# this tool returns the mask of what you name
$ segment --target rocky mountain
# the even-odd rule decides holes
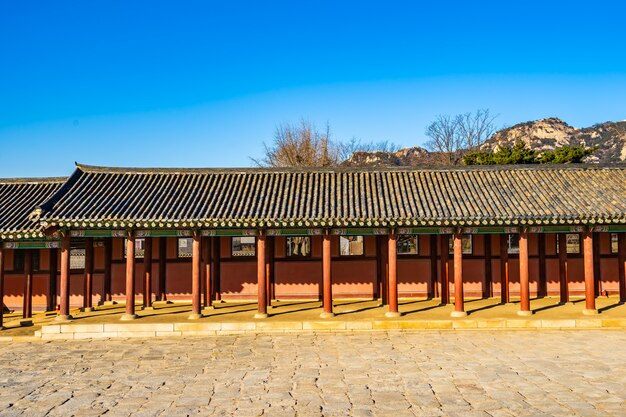
[[[540,151],[549,151],[565,145],[573,146],[598,147],[597,151],[584,161],[590,163],[613,163],[626,162],[626,121],[601,123],[587,128],[574,128],[558,118],[548,118],[539,120],[522,123],[499,130],[486,142],[481,146],[481,150],[494,149],[500,146],[512,146],[521,140],[531,148]],[[356,152],[347,160],[342,163],[343,166],[368,166],[373,167],[396,166],[412,166],[434,164],[446,159],[440,154],[435,152],[430,152],[420,147],[404,148],[396,152]]]
[[[540,120],[522,123],[499,131],[480,148],[485,149],[494,149],[502,145],[511,146],[520,141],[525,142],[530,148],[540,151],[549,151],[565,145],[573,146],[598,147],[598,149],[593,155],[589,156],[585,162],[596,163],[613,163],[626,161],[626,121],[618,122],[607,122],[584,128],[574,128],[558,118],[548,118]]]

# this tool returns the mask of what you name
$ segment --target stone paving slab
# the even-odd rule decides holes
[[[0,416],[168,416],[191,415],[244,416],[484,416],[626,416],[626,332],[591,330],[546,330],[541,332],[497,331],[443,331],[413,332],[401,331],[216,335],[210,337],[176,338],[79,340],[59,342],[6,343],[0,350]]]

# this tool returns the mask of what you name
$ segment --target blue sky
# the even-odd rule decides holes
[[[276,124],[307,119],[321,126],[329,123],[335,139],[359,138],[365,141],[390,140],[406,147],[424,144],[424,129],[438,115],[487,108],[498,114],[497,125],[510,125],[528,120],[556,116],[579,128],[608,120],[626,120],[626,7],[618,2],[393,2],[303,1],[299,2],[111,1],[55,1],[1,2],[0,12],[0,177],[66,175],[72,171],[74,161],[97,165],[144,166],[250,166],[250,156],[260,157],[263,143],[271,141]]]

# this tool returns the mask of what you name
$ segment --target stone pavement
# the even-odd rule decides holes
[[[626,416],[626,332],[579,330],[575,331],[422,332],[385,332],[231,335],[213,337],[16,343],[11,341],[0,346],[0,416],[74,415],[149,416],[212,415],[267,416],[444,416]]]

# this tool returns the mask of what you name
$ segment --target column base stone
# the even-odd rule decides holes
[[[126,313],[122,315],[120,319],[122,321],[131,321],[137,319],[138,316],[135,314],[130,314]]]
[[[335,317],[335,313],[331,312],[323,312],[320,314],[320,318],[325,319],[327,319]]]
[[[74,318],[70,315],[59,315],[53,320],[56,322],[67,322],[72,320]]]
[[[89,313],[94,311],[94,308],[92,307],[83,307],[82,309],[81,307],[81,312]]]
[[[533,314],[533,312],[529,310],[518,310],[517,313],[518,316],[525,316],[523,317],[532,316]]]
[[[254,315],[255,320],[256,319],[264,319],[268,317],[268,314],[266,313],[261,313],[259,312]]]
[[[389,318],[397,318],[401,316],[401,313],[396,311],[397,312],[389,311],[385,313],[385,316]]]
[[[202,314],[198,313],[193,313],[188,316],[188,320],[197,320],[202,318],[203,316]]]
[[[144,306],[143,308],[142,306],[142,311],[154,311],[154,307],[152,306]]]
[[[599,313],[597,309],[583,309],[582,311],[583,315],[591,316],[596,315],[600,314]]]
[[[110,300],[112,301],[104,301],[99,303],[99,305],[106,306],[110,306],[118,304],[118,302],[116,301]]]
[[[450,313],[450,317],[455,318],[460,318],[467,317],[467,312],[463,311],[453,311]]]

